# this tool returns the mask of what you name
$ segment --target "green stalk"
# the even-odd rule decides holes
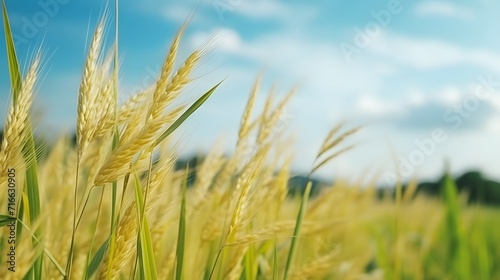
[[[277,243],[277,239],[275,238],[273,242],[273,274],[272,278],[273,280],[277,280],[278,278],[278,260]]]
[[[187,183],[189,171],[189,165],[186,170],[186,174],[183,182],[181,188],[181,197],[182,195],[181,201],[180,214],[178,231],[177,250],[176,278],[176,280],[181,280],[182,278],[183,269],[185,244],[186,230],[186,220],[185,222],[186,214],[186,195]]]
[[[286,280],[291,267],[293,263],[293,260],[295,253],[298,241],[298,237],[300,233],[301,225],[306,211],[307,201],[308,201],[312,185],[312,181],[309,181],[304,192],[301,203],[299,211],[297,217],[291,245],[287,260],[284,276],[283,280]]]
[[[100,217],[102,206],[104,194],[104,188],[102,188],[100,201],[99,204],[98,211],[94,228],[93,227],[93,232],[91,241],[86,259],[85,268],[86,268],[89,266],[89,261],[91,258],[93,245],[94,245],[95,238]],[[88,273],[87,269],[86,269],[85,269],[83,278],[86,279],[88,279],[87,273]]]
[[[76,169],[75,184],[74,193],[73,220],[72,233],[71,237],[70,250],[69,250],[67,262],[65,271],[66,275],[65,279],[67,279],[71,274],[72,264],[74,249],[74,245],[77,227],[77,212],[78,207],[77,202],[78,189],[79,169],[81,154],[79,151],[77,157]]]
[[[221,81],[214,86],[203,95],[199,98],[169,127],[160,135],[153,145],[154,148],[158,145],[167,137],[172,133],[193,113],[211,96],[222,82],[223,81]]]
[[[470,254],[466,238],[462,228],[460,211],[457,188],[454,182],[451,178],[448,172],[447,172],[444,179],[443,186],[444,198],[446,207],[447,229],[449,252],[450,259],[453,261],[453,269],[456,279],[471,279],[470,260]]]
[[[157,279],[157,272],[155,263],[154,254],[150,232],[148,222],[145,216],[141,219],[139,219],[138,246],[139,250],[138,251],[140,269],[140,273],[144,279],[153,280]],[[141,216],[142,209],[145,209],[146,204],[138,175],[134,172],[134,180],[136,200],[137,212],[138,217],[142,217]]]
[[[254,244],[250,244],[244,257],[244,265],[245,263],[244,271],[246,279],[255,279],[256,277],[255,273],[257,272],[257,266],[255,254],[255,248]],[[252,223],[249,223],[248,227],[248,231],[252,233]]]
[[[29,213],[29,217],[31,225],[39,216],[41,211],[40,206],[40,202],[36,154],[34,140],[31,125],[30,123],[27,124],[28,136],[27,141],[23,149],[25,158],[34,159],[27,167],[26,174],[26,191],[28,199]],[[6,6],[4,0],[2,2],[2,11],[4,28],[4,32],[6,43],[7,57],[9,68],[10,79],[14,104],[16,104],[22,81],[22,79],[15,47]],[[32,266],[24,278],[29,278],[40,279],[42,275],[43,261],[43,254],[41,254],[35,258],[35,261]],[[33,243],[36,244],[35,238],[41,240],[43,230],[39,226],[35,231],[33,239]]]

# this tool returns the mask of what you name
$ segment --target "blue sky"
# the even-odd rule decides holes
[[[220,140],[228,151],[234,143],[240,116],[253,82],[259,73],[265,73],[260,103],[272,85],[277,85],[279,95],[283,95],[295,85],[301,85],[287,112],[286,128],[294,138],[296,155],[295,170],[308,170],[323,138],[331,127],[345,119],[350,126],[367,123],[367,128],[350,141],[360,145],[357,149],[339,158],[321,173],[326,177],[346,177],[358,182],[365,182],[378,176],[379,183],[388,183],[397,168],[402,177],[434,178],[442,172],[445,158],[450,160],[452,171],[457,174],[469,169],[479,169],[491,177],[500,179],[499,164],[500,112],[500,37],[498,32],[500,3],[490,0],[472,1],[413,1],[409,0],[371,1],[324,1],[238,0],[174,1],[120,1],[120,56],[122,60],[120,80],[122,98],[148,85],[156,74],[177,29],[193,9],[198,8],[182,44],[181,57],[186,56],[214,35],[218,44],[196,72],[196,80],[186,93],[185,100],[192,100],[222,78],[228,77],[218,91],[180,131],[182,153],[208,149]],[[45,56],[44,78],[39,84],[36,107],[43,118],[41,127],[50,132],[71,131],[75,125],[77,91],[87,44],[89,25],[91,32],[103,10],[102,1],[53,0],[27,1],[7,1],[19,56],[23,64],[40,44]],[[2,36],[0,47],[0,116],[3,120],[9,92],[4,40]]]

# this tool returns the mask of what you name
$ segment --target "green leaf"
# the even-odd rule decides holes
[[[39,190],[37,164],[36,159],[28,168],[26,171],[26,185],[29,208],[30,219],[30,223],[33,223],[39,216],[41,211]],[[32,267],[35,279],[42,279],[43,255],[40,255],[36,260]],[[27,143],[27,148],[26,153],[28,154],[27,158],[35,157],[35,150],[33,137],[30,131],[29,139]],[[42,237],[42,231],[39,226],[34,232],[34,236],[41,240]]]
[[[305,212],[306,207],[310,192],[311,191],[312,183],[313,182],[309,181],[304,192],[299,210],[296,221],[294,232],[290,249],[288,256],[285,270],[284,277],[283,279],[286,280],[288,276],[289,271],[292,265],[293,260],[297,245],[301,226]]]
[[[2,10],[3,16],[4,32],[6,44],[7,55],[9,72],[10,76],[13,99],[14,104],[16,104],[18,95],[21,85],[21,74],[18,61],[15,47],[14,42],[7,11],[5,1],[2,1]]]
[[[110,239],[108,238],[100,247],[92,259],[89,266],[87,268],[86,275],[85,279],[91,278],[93,275],[97,270],[102,262],[103,259],[108,249]]]
[[[5,215],[0,215],[0,227],[3,226],[9,225],[10,224],[15,221],[16,221],[16,218],[11,216]]]
[[[139,250],[138,254],[141,271],[140,271],[143,276],[143,279],[150,279],[152,280],[157,279],[157,273],[151,237],[149,227],[146,216],[142,214],[146,206],[145,205],[144,197],[140,182],[140,180],[134,172],[134,181],[136,198],[137,212],[140,219],[141,224],[139,225],[140,229],[138,246]]]
[[[448,253],[453,262],[454,270],[456,279],[471,279],[470,254],[468,240],[466,239],[461,217],[458,193],[456,184],[451,177],[448,172],[446,172],[443,183],[443,190],[446,209],[447,233],[447,237],[449,249]]]
[[[24,200],[22,199],[21,198],[18,205],[17,216],[18,220],[17,223],[17,231],[16,235],[19,239],[20,238],[23,232],[20,220],[22,220],[22,218],[24,214]]]
[[[65,276],[65,271],[57,261],[53,255],[47,248],[43,248],[43,253],[46,255],[63,277]],[[27,229],[29,234],[31,234],[32,238],[36,244],[43,246],[38,238],[32,233],[31,232],[28,226],[19,219],[17,219],[17,220],[21,226]],[[36,276],[33,275],[34,271],[32,268],[24,277],[23,279],[32,279]],[[34,279],[38,279],[39,278],[34,278]]]
[[[155,147],[160,143],[180,126],[184,121],[202,105],[213,93],[222,82],[222,80],[203,95],[186,110],[168,129],[165,130],[155,142],[153,146]]]
[[[255,279],[257,275],[254,275],[257,271],[258,268],[257,265],[255,253],[255,247],[252,243],[252,245],[248,246],[247,251],[244,257],[244,263],[245,265],[244,270],[244,274],[246,279]]]
[[[184,257],[186,226],[185,220],[186,214],[186,195],[187,183],[189,171],[189,165],[186,170],[186,174],[181,187],[181,195],[182,193],[181,203],[179,223],[178,233],[177,248],[177,254],[176,275],[176,279],[178,280],[182,279],[182,273]]]
[[[277,279],[278,275],[278,259],[277,244],[277,240],[275,239],[273,243],[273,274],[272,279],[275,280]]]

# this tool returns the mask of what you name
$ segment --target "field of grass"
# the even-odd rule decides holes
[[[500,227],[497,222],[499,209],[467,205],[450,177],[444,179],[442,200],[415,195],[411,184],[404,193],[398,188],[395,196],[379,199],[374,186],[354,186],[340,180],[311,197],[311,183],[301,194],[289,195],[288,186],[292,154],[287,147],[287,139],[276,130],[277,122],[292,94],[278,101],[270,94],[262,111],[258,112],[253,104],[259,96],[259,78],[250,93],[238,133],[238,141],[230,158],[214,148],[196,168],[173,169],[177,159],[176,146],[171,137],[178,127],[216,91],[218,84],[209,89],[190,105],[178,104],[176,100],[191,79],[191,73],[206,53],[206,48],[194,51],[178,69],[173,69],[178,47],[186,26],[182,26],[173,40],[156,83],[118,105],[118,89],[117,45],[106,52],[102,47],[105,24],[101,22],[95,30],[83,71],[78,98],[77,142],[75,146],[65,135],[45,151],[34,140],[30,119],[30,109],[43,60],[39,54],[34,56],[25,74],[21,73],[5,6],[3,13],[12,95],[0,151],[0,274],[2,279],[500,279]],[[360,129],[343,124],[331,129],[320,148],[310,175],[351,148],[348,139]],[[196,179],[188,185],[188,178],[196,173]]]

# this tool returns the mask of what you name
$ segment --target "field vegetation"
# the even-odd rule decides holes
[[[34,54],[25,73],[21,73],[6,9],[3,4],[3,20],[12,93],[5,123],[0,155],[0,223],[3,227],[0,236],[0,275],[4,279],[500,279],[500,229],[496,222],[499,213],[497,208],[466,204],[466,195],[458,193],[453,179],[447,174],[441,182],[442,194],[438,199],[416,194],[416,181],[404,188],[395,185],[396,194],[380,198],[375,186],[354,186],[339,180],[311,196],[311,182],[300,192],[290,193],[288,186],[292,156],[285,136],[275,129],[280,116],[293,94],[293,90],[281,99],[260,93],[260,77],[249,91],[248,103],[242,114],[237,143],[230,157],[214,147],[197,166],[175,169],[178,155],[172,134],[217,90],[217,83],[189,105],[176,102],[192,79],[192,73],[211,46],[205,46],[192,52],[178,68],[174,68],[180,42],[187,27],[183,25],[173,39],[156,82],[122,104],[118,104],[118,45],[104,50],[105,20],[98,23],[91,40],[78,94],[77,142],[73,145],[68,136],[62,136],[48,149],[34,138],[30,114],[36,87],[44,62],[41,53]],[[340,124],[328,131],[308,177],[351,149],[349,142],[361,128]],[[11,266],[10,247],[15,245],[15,272],[9,271]],[[254,106],[258,98],[266,98],[265,106],[260,110]],[[13,233],[15,244],[9,243]]]

